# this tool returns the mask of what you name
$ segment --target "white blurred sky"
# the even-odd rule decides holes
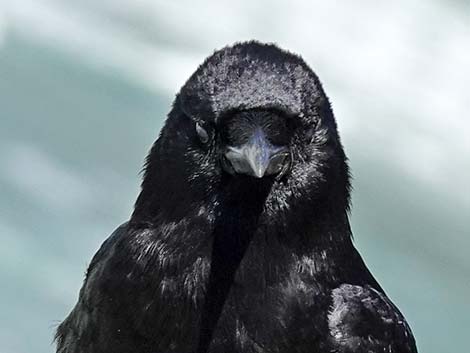
[[[470,207],[470,198],[466,184],[470,177],[470,122],[469,115],[470,89],[470,8],[456,2],[420,1],[416,0],[388,2],[364,1],[360,3],[341,1],[319,2],[308,1],[280,2],[269,1],[243,2],[188,1],[114,0],[90,1],[2,0],[0,4],[0,39],[13,33],[69,53],[100,70],[115,70],[129,79],[148,88],[173,95],[202,60],[215,49],[239,40],[254,39],[278,43],[282,47],[301,54],[320,76],[330,97],[345,139],[351,136],[362,136],[353,143],[366,145],[373,158],[387,159],[430,187],[454,193],[458,204]]]

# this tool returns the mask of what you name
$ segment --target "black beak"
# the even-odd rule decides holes
[[[235,147],[229,146],[224,155],[223,167],[228,172],[232,174],[244,174],[259,178],[264,176],[278,174],[279,176],[284,174],[289,167],[290,161],[290,156],[289,149],[284,146],[274,146],[267,140],[264,133],[261,129],[257,129],[248,142],[240,146]]]

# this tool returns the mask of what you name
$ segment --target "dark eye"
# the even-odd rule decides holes
[[[196,131],[201,142],[205,144],[206,143],[209,141],[209,136],[207,131],[198,123],[196,123]]]
[[[310,127],[306,132],[306,138],[308,142],[309,140],[309,143],[313,142],[316,129],[316,127]]]
[[[307,129],[306,133],[306,137],[307,139],[310,143],[314,142],[315,138],[315,136],[319,127],[319,120],[316,120],[314,124]]]

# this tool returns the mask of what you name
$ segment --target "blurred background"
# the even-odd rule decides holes
[[[467,338],[470,325],[470,189],[470,119],[470,3],[466,1],[413,0],[345,2],[205,1],[103,0],[60,1],[48,0],[0,0],[0,353],[53,353],[52,337],[56,326],[74,306],[86,267],[99,245],[118,225],[128,219],[139,190],[139,173],[146,153],[158,134],[176,92],[204,58],[216,49],[240,40],[256,39],[274,43],[302,55],[320,77],[331,100],[354,177],[352,223],[357,246],[384,289],[405,314],[415,334],[421,353],[468,352]]]

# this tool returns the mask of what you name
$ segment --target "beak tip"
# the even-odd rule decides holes
[[[259,160],[255,161],[249,159],[251,172],[249,174],[258,179],[262,178],[265,176],[268,165],[267,166],[268,161],[263,161]]]

